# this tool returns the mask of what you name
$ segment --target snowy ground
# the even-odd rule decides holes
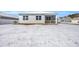
[[[15,47],[25,47],[23,46],[32,47],[40,47],[38,46],[45,47],[74,47],[79,46],[79,25],[72,25],[64,24],[61,24],[57,25],[0,25],[0,46],[3,47],[10,47],[8,46]]]

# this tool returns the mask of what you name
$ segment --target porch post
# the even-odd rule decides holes
[[[55,24],[57,24],[58,23],[57,16],[56,14],[55,20]]]

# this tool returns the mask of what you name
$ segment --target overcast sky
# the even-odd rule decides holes
[[[0,0],[0,11],[14,11],[12,12],[5,12],[13,15],[18,15],[16,14],[20,13],[15,11],[64,11],[62,12],[58,12],[58,16],[63,16],[74,13],[78,13],[79,9],[79,1],[77,0],[71,0],[73,1],[69,0]]]

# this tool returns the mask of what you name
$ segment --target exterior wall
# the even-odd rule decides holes
[[[36,20],[36,16],[38,15],[26,15],[28,16],[28,20],[23,20],[23,16],[19,16],[19,20],[18,23],[28,23],[26,24],[33,23],[45,23],[45,16],[43,15],[41,15],[41,20]]]

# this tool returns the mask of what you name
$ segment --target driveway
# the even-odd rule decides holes
[[[10,25],[12,24],[8,25],[9,24],[5,25],[0,25],[0,46],[3,47],[78,47],[79,45],[79,25],[73,25],[65,24],[51,25]]]

